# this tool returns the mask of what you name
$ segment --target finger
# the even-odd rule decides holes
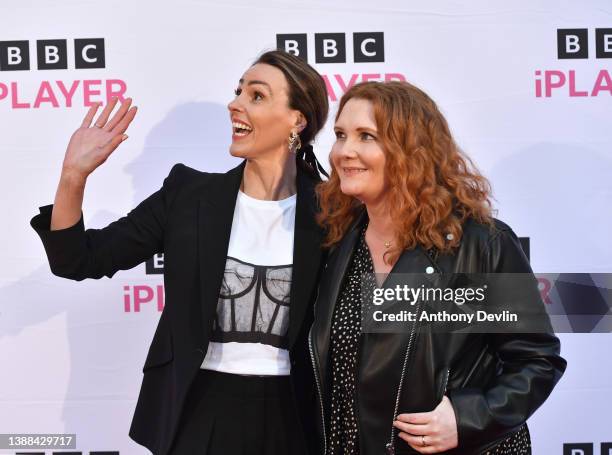
[[[132,102],[132,98],[127,98],[121,105],[119,109],[108,123],[103,127],[107,131],[111,131],[123,117],[130,107]]]
[[[112,111],[118,100],[118,98],[117,97],[113,97],[102,112],[96,121],[94,125],[95,126],[100,128],[104,127]]]
[[[432,418],[432,412],[423,412],[421,413],[410,413],[402,414],[398,415],[396,420],[408,423],[419,424],[426,424],[430,422]]]
[[[122,134],[118,134],[111,139],[102,149],[102,153],[105,161],[112,152],[117,148],[119,144],[123,142],[129,136]]]
[[[101,103],[97,102],[99,103],[94,103],[89,109],[85,117],[82,122],[81,127],[88,128],[89,128],[97,110]]]
[[[125,114],[121,120],[111,131],[118,134],[124,133],[135,116],[137,112],[137,106],[133,106],[135,107],[130,108],[126,114]]]
[[[426,434],[431,433],[430,429],[430,425],[426,424],[416,424],[408,423],[397,420],[393,422],[393,425],[401,431],[415,435],[422,435]]]
[[[425,440],[427,445],[423,446],[421,436],[416,436],[401,432],[397,435],[414,449],[419,452],[424,454],[437,453],[439,450],[435,447],[437,446],[431,442],[433,442],[431,437],[426,436]]]

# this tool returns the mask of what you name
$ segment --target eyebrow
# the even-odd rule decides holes
[[[259,80],[250,80],[247,85],[251,86],[252,85],[257,85],[257,84],[266,86],[271,94],[272,91],[270,86],[267,82]],[[244,83],[244,79],[242,77],[239,81],[239,84],[243,84]]]
[[[359,127],[355,129],[358,132],[366,132],[378,134],[378,133],[377,129],[375,129],[367,127]],[[334,126],[334,130],[344,130],[344,128],[340,126]]]

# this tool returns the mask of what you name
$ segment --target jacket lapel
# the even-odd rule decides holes
[[[297,186],[297,195],[294,238],[292,284],[290,292],[290,317],[288,334],[289,350],[293,346],[300,332],[306,314],[308,310],[312,311],[311,306],[317,284],[322,254],[321,245],[323,238],[323,230],[316,222],[315,218],[317,209],[314,189],[316,182],[312,179],[298,166],[296,186]]]
[[[205,346],[208,342],[213,320],[215,316],[218,298],[224,273],[236,200],[243,174],[245,162],[225,174],[217,175],[203,190],[203,194],[199,200],[198,219],[198,245],[200,272],[200,286],[201,298],[198,303],[201,309],[203,328],[201,335],[200,346]]]
[[[320,361],[320,373],[323,379],[323,386],[325,388],[328,356],[330,345],[331,324],[334,311],[341,288],[360,233],[360,227],[367,215],[364,209],[357,217],[334,251],[329,254],[327,267],[324,272],[326,276],[322,279],[317,299],[315,321],[316,331],[313,327],[314,340]]]

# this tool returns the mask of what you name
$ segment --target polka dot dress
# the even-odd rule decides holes
[[[483,453],[486,455],[532,455],[530,435],[527,424],[523,424],[518,430],[501,442],[494,448]]]
[[[355,402],[356,387],[355,382],[359,337],[361,332],[361,317],[362,273],[373,273],[373,266],[368,248],[365,242],[365,226],[348,269],[348,273],[340,294],[339,301],[334,312],[331,330],[331,358],[332,380],[330,429],[328,439],[328,445],[329,453],[333,455],[359,455],[358,429]]]

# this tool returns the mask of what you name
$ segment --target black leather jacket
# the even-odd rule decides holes
[[[436,333],[416,330],[409,333],[362,333],[360,337],[357,370],[357,407],[360,453],[364,455],[418,453],[398,437],[391,423],[397,414],[432,411],[446,393],[452,404],[458,424],[458,448],[446,453],[461,454],[478,454],[491,447],[521,425],[546,399],[566,369],[566,362],[560,355],[560,342],[552,332],[535,334],[515,333]],[[428,267],[433,267],[436,276],[453,273],[505,272],[512,273],[532,273],[529,263],[521,248],[516,236],[509,226],[496,219],[494,230],[468,219],[463,228],[461,243],[455,254],[434,257],[421,248],[405,251],[393,269],[394,273],[424,273]],[[329,416],[331,375],[329,353],[332,316],[352,254],[359,236],[362,215],[330,254],[323,274],[315,307],[315,317],[309,338],[310,350],[320,398],[320,417],[319,428],[323,451]]]

